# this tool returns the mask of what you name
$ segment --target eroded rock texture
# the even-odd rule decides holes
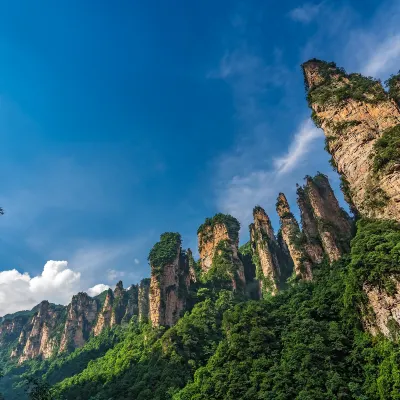
[[[291,211],[285,195],[281,192],[278,197],[276,206],[277,208],[277,212],[280,218],[281,230],[282,238],[286,245],[293,262],[295,275],[301,279],[308,280],[312,280],[312,265],[306,253],[301,241],[301,233],[299,225]]]
[[[298,200],[301,212],[303,231],[307,237],[307,241],[305,245],[306,250],[314,262],[321,262],[320,256],[325,253],[331,262],[339,259],[342,255],[350,250],[350,241],[352,233],[352,222],[349,216],[340,206],[329,183],[328,178],[322,174],[318,174],[314,177],[306,176],[306,185],[297,192],[299,196]],[[321,243],[323,250],[322,254],[320,251]],[[318,253],[318,257],[314,256]]]
[[[239,234],[240,224],[234,217],[222,214],[218,214],[211,218],[207,218],[204,224],[199,227],[198,232],[198,246],[200,257],[200,267],[203,274],[208,277],[219,275],[222,277],[224,274],[231,282],[231,287],[235,290],[244,290],[245,282],[244,266],[238,254]],[[222,264],[233,266],[229,268],[221,267]]]
[[[151,264],[150,303],[150,319],[154,327],[161,326],[171,326],[176,323],[185,307],[187,286],[186,286],[188,271],[187,256],[181,251],[181,239],[179,234],[167,233],[161,235],[160,241],[155,245],[150,253],[149,259]]]
[[[95,327],[94,325],[93,332],[94,336],[98,336],[104,329],[109,328],[116,322],[113,308],[114,300],[114,294],[112,290],[108,289],[106,297],[102,308],[100,312],[97,317],[97,321]]]
[[[95,324],[99,310],[99,304],[97,300],[92,298],[85,293],[81,292],[73,296],[71,302],[67,308],[67,317],[62,336],[59,351],[62,352],[72,349],[82,347],[87,340]]]
[[[344,70],[336,67],[335,63],[327,63],[316,60],[311,60],[303,64],[304,75],[308,94],[309,104],[313,111],[313,118],[317,125],[323,129],[326,137],[327,148],[332,157],[332,162],[342,176],[344,186],[346,190],[346,198],[350,200],[354,209],[364,217],[385,218],[394,219],[400,222],[400,167],[399,157],[392,152],[392,158],[383,163],[376,162],[381,152],[376,146],[378,139],[386,136],[391,128],[399,127],[400,121],[400,113],[398,105],[384,90],[380,82],[364,77],[359,74],[346,74]],[[388,141],[383,143],[383,151],[392,144]]]
[[[384,290],[364,284],[363,289],[367,295],[368,299],[368,303],[371,310],[364,310],[364,322],[366,329],[370,331],[373,335],[380,333],[395,340],[400,340],[400,284],[397,280],[393,279],[396,289],[395,294],[391,296]]]
[[[25,361],[31,359],[41,356],[44,359],[48,358],[53,354],[54,350],[59,344],[59,338],[57,334],[62,323],[62,316],[64,311],[64,307],[55,306],[47,301],[44,301],[39,304],[36,314],[30,319],[28,326],[24,326],[24,332],[20,336],[18,345],[16,349],[14,349],[12,356],[15,357],[19,357],[18,361],[20,364]]]
[[[139,286],[138,293],[138,309],[139,321],[142,322],[147,322],[149,318],[150,308],[150,280],[151,279],[147,278],[141,281]]]
[[[277,293],[280,276],[280,267],[277,253],[279,248],[269,217],[261,207],[257,206],[253,211],[254,222],[250,226],[250,238],[253,254],[255,254],[256,266],[256,276],[260,283],[260,289],[262,293],[267,292],[273,294]]]

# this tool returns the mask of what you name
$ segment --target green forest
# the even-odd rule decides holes
[[[394,222],[369,220],[358,220],[356,234],[351,243],[350,253],[331,265],[326,259],[314,272],[315,277],[312,282],[295,282],[275,296],[262,300],[247,300],[231,291],[199,287],[196,294],[197,303],[172,328],[152,329],[148,323],[140,323],[134,318],[125,326],[106,331],[66,357],[40,362],[29,362],[20,367],[5,368],[1,386],[5,399],[20,399],[27,391],[33,399],[121,400],[126,399],[154,400],[223,399],[359,399],[400,399],[400,347],[396,342],[400,328],[395,322],[391,329],[392,338],[373,336],[363,330],[363,319],[367,310],[362,284],[366,282],[377,285],[389,293],[393,290],[392,281],[385,277],[398,275],[400,260],[400,225]]]

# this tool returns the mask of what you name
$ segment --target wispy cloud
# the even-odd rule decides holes
[[[314,127],[310,120],[303,120],[299,125],[286,151],[274,159],[272,164],[266,157],[258,168],[252,168],[246,172],[245,165],[251,164],[254,153],[252,147],[243,148],[240,154],[232,152],[225,155],[219,160],[220,178],[217,188],[217,201],[220,209],[237,217],[245,227],[251,220],[253,207],[258,204],[263,205],[274,220],[275,210],[275,203],[278,193],[282,191],[287,193],[289,198],[293,200],[296,187],[296,183],[300,183],[305,175],[315,172],[324,161],[329,170],[326,155],[322,150],[310,159],[309,155],[317,148],[323,149],[323,135],[321,131]]]
[[[386,37],[381,44],[377,45],[374,52],[370,56],[366,61],[365,65],[363,66],[362,73],[368,76],[377,76],[386,75],[392,72],[396,72],[400,67],[400,26],[399,29],[399,34],[394,35]]]
[[[299,168],[300,164],[306,161],[306,156],[312,149],[313,142],[317,139],[323,137],[323,132],[315,126],[311,120],[308,119],[301,123],[298,130],[295,134],[287,152],[287,153],[275,159],[274,162],[275,171],[277,174],[282,175],[292,171],[296,168]]]
[[[309,23],[317,17],[320,11],[323,4],[323,3],[316,4],[306,3],[302,5],[293,9],[289,12],[289,16],[295,21],[301,22],[306,24]]]

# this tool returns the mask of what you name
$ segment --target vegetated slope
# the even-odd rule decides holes
[[[199,293],[200,302],[173,327],[164,332],[154,330],[146,325],[133,324],[125,338],[105,355],[92,362],[80,373],[56,385],[56,391],[66,399],[150,399],[338,399],[398,399],[400,386],[400,347],[395,341],[379,336],[373,337],[362,329],[362,315],[364,296],[361,286],[365,280],[375,280],[379,274],[397,273],[400,259],[400,226],[392,221],[364,221],[358,223],[357,236],[353,239],[351,254],[331,264],[326,260],[314,272],[314,281],[296,283],[290,288],[266,300],[240,302],[230,290],[212,291],[202,288]],[[394,325],[392,339],[396,339],[400,329]]]

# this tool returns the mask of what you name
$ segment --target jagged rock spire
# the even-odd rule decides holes
[[[148,278],[145,278],[140,282],[138,294],[138,303],[139,321],[142,322],[147,322],[149,318],[150,308],[150,281],[152,281]]]
[[[334,261],[340,258],[346,252],[350,251],[350,242],[352,229],[350,217],[347,214],[340,206],[329,183],[328,177],[322,174],[318,174],[313,178],[309,176],[306,179],[305,193],[311,208],[322,245],[330,261]]]
[[[297,202],[299,207],[301,219],[301,224],[303,232],[306,238],[306,242],[304,244],[305,250],[313,263],[314,264],[318,264],[322,262],[324,256],[324,252],[319,234],[317,222],[314,216],[313,210],[311,205],[310,200],[305,189],[301,187],[298,187],[297,194]]]
[[[256,206],[253,211],[254,222],[250,226],[250,237],[252,252],[256,256],[252,258],[256,261],[256,276],[260,283],[260,288],[261,294],[267,292],[275,295],[278,289],[278,284],[280,276],[280,269],[277,252],[279,247],[275,237],[271,222],[264,209],[259,206]]]
[[[332,164],[341,175],[346,198],[351,200],[352,207],[363,216],[368,217],[394,219],[400,221],[400,152],[399,148],[400,126],[400,111],[398,106],[385,91],[379,81],[356,74],[348,74],[333,63],[328,63],[314,59],[302,64],[309,104],[312,109],[312,117],[315,123],[324,130],[328,150],[332,157]],[[393,79],[393,97],[395,97],[398,82]]]
[[[306,254],[303,246],[302,245],[303,240],[299,225],[291,211],[287,200],[284,194],[280,193],[277,200],[276,206],[277,212],[280,218],[282,238],[286,244],[293,262],[295,274],[300,278],[306,280],[312,279],[311,263]]]
[[[186,284],[186,279],[187,267],[186,256],[183,256],[181,248],[181,236],[177,233],[168,232],[161,235],[160,240],[153,248],[150,253],[149,258],[151,269],[150,298],[150,319],[154,327],[161,326],[171,326],[175,324],[179,318],[181,313],[184,309],[186,300],[183,295],[183,288]]]
[[[244,290],[245,284],[244,266],[238,255],[239,235],[240,225],[236,218],[229,215],[221,214],[217,214],[212,218],[207,218],[205,222],[198,228],[198,245],[200,257],[200,266],[204,277],[212,275],[215,270],[216,264],[220,261],[227,265],[231,264],[235,267],[229,270],[221,271],[231,282],[231,287],[235,290]]]

